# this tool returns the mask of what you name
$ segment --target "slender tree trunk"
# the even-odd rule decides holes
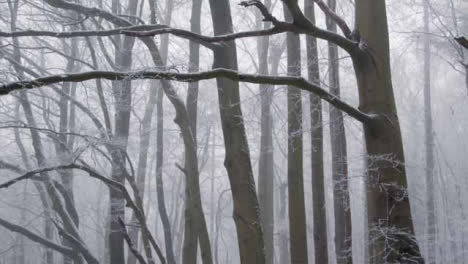
[[[323,136],[322,107],[321,100],[313,94],[309,95],[311,123],[311,163],[312,181],[313,203],[313,232],[315,255],[315,264],[328,264],[328,251],[327,230],[326,215],[325,192],[324,176],[323,153]],[[316,83],[320,83],[320,74],[318,60],[317,39],[306,35],[308,77],[311,82]],[[304,1],[305,11],[305,16],[315,24],[314,2],[306,0]]]
[[[158,89],[157,85],[159,81],[151,80],[150,83],[149,99],[146,105],[144,115],[142,121],[142,126],[140,134],[140,139],[138,160],[136,178],[136,183],[140,197],[143,199],[145,194],[145,187],[147,170],[148,154],[150,143],[150,138],[152,123],[153,113],[156,103],[156,98]],[[135,248],[138,248],[139,240],[139,232],[138,221],[134,212],[132,214],[130,222],[132,225],[128,229],[128,233],[131,240]],[[136,264],[136,257],[132,254],[128,254],[127,260],[127,264]]]
[[[339,110],[331,106],[329,111],[330,117],[330,134],[331,144],[332,166],[333,191],[334,197],[335,233],[334,243],[335,241],[335,250],[338,264],[352,263],[351,244],[351,212],[348,185],[347,153],[345,127],[344,126],[343,113]],[[338,47],[334,44],[328,41],[328,48],[329,60],[328,64],[330,93],[340,98],[339,61]],[[335,22],[327,16],[326,24],[328,31],[337,32],[337,27]],[[328,6],[332,11],[336,11],[336,0],[328,0]]]
[[[239,83],[223,78],[217,78],[219,106],[226,153],[225,164],[229,177],[233,199],[234,220],[236,225],[240,257],[241,264],[253,263],[260,264],[265,264],[264,243],[258,207],[258,203],[250,158],[250,156],[240,104]],[[209,0],[214,31],[215,35],[225,34],[233,31],[231,14],[229,0]],[[213,68],[225,68],[237,70],[237,55],[234,41],[225,42],[222,47],[217,47],[214,51],[214,61]]]
[[[199,82],[190,82],[188,89],[186,102],[189,118],[189,122],[196,147],[197,145],[197,116],[198,110],[197,110]],[[198,235],[198,239],[200,247],[202,260],[204,264],[210,264],[213,262],[208,231],[204,218],[203,211],[198,211],[198,218],[201,224]],[[202,0],[195,0],[192,2],[191,19],[191,31],[195,33],[201,33],[201,16]],[[199,52],[200,46],[196,43],[190,40],[189,47],[189,72],[198,72],[200,63]],[[201,207],[201,196],[200,199],[200,209]]]
[[[163,100],[164,92],[159,81],[153,81],[151,91],[150,97],[155,99],[151,103],[151,104],[155,103],[157,109],[156,134],[157,132],[156,141],[156,169],[155,173],[156,179],[157,199],[157,203],[159,213],[163,228],[165,245],[166,259],[168,264],[174,264],[176,263],[174,255],[172,234],[165,201],[163,177],[163,164],[164,160],[163,156],[164,148],[164,137],[163,133],[164,123]],[[164,36],[161,42],[161,54],[163,63],[166,65],[168,49],[168,36]],[[164,17],[165,23],[170,24],[172,13],[172,1],[166,1],[166,16]],[[156,24],[155,6],[156,4],[154,0],[149,0],[151,12],[150,18],[152,24]],[[152,112],[144,115],[150,120],[152,119]],[[136,259],[132,259],[132,261],[136,261]],[[135,263],[136,262],[132,262],[128,264]],[[149,141],[149,133],[148,136],[147,134]]]
[[[163,227],[166,251],[166,256],[168,264],[175,264],[176,262],[173,251],[173,242],[170,225],[165,203],[164,189],[163,176],[163,160],[164,162],[163,153],[164,149],[163,124],[164,120],[163,105],[163,98],[164,94],[162,88],[159,88],[157,96],[157,125],[156,129],[157,133],[156,143],[157,147],[156,154],[156,181],[157,193],[158,209]]]
[[[186,152],[186,163],[185,168],[186,172],[186,198],[185,223],[183,263],[197,263],[197,242],[199,242],[203,264],[210,264],[213,262],[210,242],[204,214],[202,209],[202,205],[200,193],[198,167],[198,162],[191,164]],[[194,145],[194,155],[197,155],[197,116],[198,82],[189,83],[189,88],[186,101],[189,125]],[[202,0],[197,0],[192,2],[191,27],[192,32],[201,33],[200,19],[201,21],[201,10]],[[189,72],[197,72],[199,68],[199,45],[191,41],[189,45]],[[189,178],[188,170],[196,171],[195,178]]]
[[[71,137],[67,136],[67,132],[71,131],[69,126],[71,122],[69,114],[69,102],[68,98],[71,94],[71,89],[75,84],[67,82],[63,82],[61,92],[64,93],[60,96],[59,103],[59,131],[60,133],[54,143],[57,159],[63,164],[69,164],[74,159],[71,155],[72,151],[69,147],[69,137],[71,140]],[[61,180],[61,181],[65,189],[65,193],[70,201],[70,206],[74,208],[73,178],[73,174],[72,170],[58,170]],[[64,47],[66,51],[71,58],[77,58],[77,39],[71,39],[70,44],[70,48],[67,47],[68,44],[64,43]],[[74,72],[75,68],[75,62],[73,59],[69,59],[66,68],[66,72]],[[72,259],[68,256],[64,256],[64,264],[72,264]],[[73,219],[76,226],[79,226],[79,219],[77,215],[74,215]],[[63,245],[70,247],[73,245],[64,239]]]
[[[44,225],[44,232],[47,239],[51,240],[54,238],[53,225],[51,221],[51,206],[45,190],[44,186],[38,182],[33,183],[40,194],[41,201],[43,206],[45,218]],[[20,104],[22,106],[28,125],[35,128],[35,122],[32,116],[32,112],[26,111],[30,109],[29,101],[25,92],[21,90],[19,97],[19,104],[18,106],[15,110],[16,117],[19,118],[19,106]],[[15,31],[18,11],[19,6],[19,2],[8,1],[11,16],[10,27],[11,31]],[[22,158],[25,164],[27,169],[31,169],[30,163],[28,161],[28,156],[20,137],[18,129],[15,129],[15,139],[21,153]],[[20,49],[20,44],[17,38],[13,38],[14,50],[14,58],[20,65],[22,56]],[[45,248],[44,259],[47,263],[54,264],[54,255],[52,250],[48,248]],[[40,162],[42,161],[40,154],[37,150],[36,144],[34,144],[38,165],[41,166]],[[15,67],[16,72],[21,79],[25,77],[22,69],[18,67]],[[36,133],[32,136],[37,135],[37,131],[32,131],[35,129],[31,129],[31,134]],[[34,137],[33,140],[37,143],[37,137]]]
[[[286,215],[287,205],[286,207],[287,193],[287,183],[280,183],[279,190],[279,199],[280,203],[279,214],[280,221],[279,240],[279,264],[290,264],[289,249],[289,245],[288,233],[286,228],[287,222]]]
[[[393,92],[391,77],[389,51],[389,41],[385,0],[361,0],[356,2],[356,27],[361,49],[355,51],[352,55],[353,62],[356,73],[360,100],[360,109],[366,113],[379,115],[371,124],[365,126],[365,138],[368,157],[367,193],[369,236],[369,256],[371,263],[420,263],[424,262],[414,236],[414,231],[407,188],[407,182],[404,161],[403,145]]]
[[[258,196],[265,244],[265,256],[266,264],[273,264],[274,258],[274,195],[274,173],[273,169],[274,163],[273,152],[273,122],[271,114],[271,108],[273,93],[272,85],[259,84],[261,107],[261,112],[260,127],[261,131],[259,164],[258,167],[259,171],[258,178]],[[257,45],[259,65],[259,74],[268,75],[268,62],[269,36],[257,38]],[[271,27],[270,23],[264,23],[262,28],[262,18],[260,14],[257,14],[257,29],[267,29]],[[266,0],[264,3],[268,10],[271,6],[271,0]]]
[[[288,194],[290,249],[291,264],[303,264],[308,262],[307,247],[307,232],[305,210],[305,205],[303,179],[303,153],[302,103],[302,98],[301,91],[293,86],[288,86],[287,95],[288,123]],[[301,76],[300,37],[296,34],[288,31],[287,36],[287,63],[288,69],[287,71],[289,76]],[[286,21],[293,20],[286,6],[284,6],[285,16]]]
[[[126,165],[125,158],[128,141],[130,124],[130,116],[132,97],[132,86],[131,81],[112,81],[112,87],[115,104],[114,123],[113,144],[111,152],[112,164],[112,179],[122,184],[126,183],[125,182]],[[110,231],[108,240],[110,252],[110,262],[113,264],[125,264],[124,240],[118,219],[125,219],[125,201],[121,192],[112,188],[110,188]],[[131,68],[132,62],[132,49],[136,38],[124,36],[122,40],[119,36],[115,38],[117,45],[115,52],[115,63],[118,68],[123,71],[127,71]],[[137,0],[131,0],[128,6],[128,15],[136,15]],[[121,14],[121,5],[120,1],[112,0],[112,10],[114,14]]]
[[[278,250],[279,254],[279,263],[284,264],[289,264],[289,247],[288,230],[286,226],[288,222],[286,218],[286,203],[287,197],[286,193],[287,189],[287,184],[280,183],[278,187],[278,196],[279,196],[277,208],[279,221],[277,225],[278,231],[278,237],[279,245]],[[271,45],[270,50],[270,58],[271,62],[270,75],[274,76],[278,75],[279,64],[283,53],[285,51],[286,41],[284,40],[281,44],[277,45]],[[274,182],[274,176],[273,178],[273,184]]]
[[[435,201],[434,197],[435,193],[434,186],[434,144],[432,120],[431,91],[431,53],[429,21],[429,10],[428,3],[424,1],[424,61],[424,110],[425,128],[426,168],[426,188],[427,232],[427,263],[432,264],[436,263],[436,250],[435,246],[436,226]]]

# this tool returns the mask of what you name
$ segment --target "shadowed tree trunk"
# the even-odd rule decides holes
[[[331,106],[329,110],[330,118],[330,133],[331,145],[332,167],[333,190],[334,196],[335,236],[334,240],[335,244],[335,250],[338,264],[352,263],[351,244],[351,214],[349,193],[348,186],[347,150],[346,143],[346,137],[343,117],[343,113],[338,109]],[[340,98],[339,59],[338,48],[336,44],[328,42],[328,48],[329,60],[328,64],[329,78],[329,85],[330,93]],[[337,32],[337,24],[329,17],[327,17],[326,23],[328,31]],[[328,7],[334,12],[336,8],[336,0],[328,0]]]
[[[258,194],[265,245],[265,258],[266,264],[273,264],[274,256],[274,192],[274,178],[273,137],[272,133],[273,126],[273,122],[271,114],[271,108],[273,93],[273,85],[259,84],[261,111],[260,127],[261,131],[260,146],[260,152],[258,170]],[[257,38],[257,44],[259,67],[259,74],[269,75],[268,65],[269,45],[269,36]],[[260,29],[262,28],[267,29],[271,27],[271,23],[266,22],[262,24],[262,19],[261,14],[257,14],[256,18],[257,28]],[[271,1],[267,0],[263,2],[268,9],[271,7]]]
[[[226,153],[225,161],[224,163],[229,177],[233,200],[233,213],[234,221],[236,225],[240,258],[241,264],[249,264],[253,263],[260,264],[265,264],[264,243],[258,207],[258,203],[250,158],[250,155],[248,146],[240,103],[239,86],[238,82],[223,78],[217,78],[219,106]],[[211,15],[215,35],[225,34],[233,31],[231,14],[229,0],[210,0]],[[213,68],[224,68],[237,70],[237,56],[235,44],[232,40],[214,49],[214,59]]]
[[[435,193],[434,186],[434,141],[432,120],[431,91],[431,51],[429,21],[430,17],[428,3],[424,0],[424,19],[424,60],[424,85],[424,111],[425,133],[425,146],[426,154],[425,158],[426,166],[426,187],[427,233],[427,264],[434,264],[436,261],[436,249],[435,245],[436,229],[436,225],[435,202],[434,197]]]
[[[196,146],[197,144],[197,112],[199,82],[190,82],[188,90],[186,104],[189,117],[189,122],[194,140]],[[205,264],[209,264],[213,263],[208,230],[206,223],[204,219],[203,211],[198,211],[199,216],[198,217],[201,222],[198,238],[201,252],[202,262]],[[194,0],[192,4],[191,25],[191,31],[195,33],[201,33],[201,16],[202,0]],[[194,42],[190,41],[189,53],[189,72],[198,72],[200,62],[199,53],[200,45]]]
[[[303,153],[302,108],[302,100],[301,91],[293,86],[287,86],[288,132],[288,194],[289,224],[290,246],[290,255],[292,264],[303,264],[308,262],[307,247],[307,232],[305,210],[305,205],[303,179]],[[296,34],[288,31],[287,36],[287,72],[289,76],[301,76],[300,37]],[[292,18],[285,5],[284,9],[286,21],[291,21]]]
[[[313,204],[313,231],[315,259],[315,264],[328,264],[328,252],[327,229],[326,215],[325,192],[324,176],[323,153],[323,133],[322,110],[321,100],[315,94],[309,94],[310,105],[311,127],[311,162],[312,182]],[[306,36],[307,59],[308,77],[311,82],[316,83],[320,83],[320,74],[318,60],[318,55],[317,42],[316,38],[310,36]],[[305,15],[311,22],[315,24],[314,2],[307,0],[304,1],[305,11]]]

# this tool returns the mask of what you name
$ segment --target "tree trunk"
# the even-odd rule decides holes
[[[112,81],[112,89],[115,103],[113,144],[111,152],[112,164],[112,173],[111,178],[124,185],[126,169],[125,154],[128,142],[130,123],[130,116],[132,97],[132,88],[131,81],[126,80],[124,81]],[[118,219],[125,219],[125,201],[121,192],[112,188],[110,190],[110,231],[108,240],[109,246],[110,262],[113,264],[125,264],[125,254],[124,241],[120,226]],[[126,71],[130,70],[132,63],[132,50],[136,38],[124,36],[122,41],[120,37],[115,38],[117,44],[115,52],[115,64],[121,71]],[[128,15],[136,15],[137,0],[131,0],[128,6]],[[120,1],[112,0],[112,9],[113,13],[119,15],[121,11],[121,5]]]
[[[258,207],[258,203],[247,141],[240,103],[239,86],[238,82],[232,81],[225,78],[217,78],[219,106],[226,153],[225,164],[229,177],[233,199],[233,215],[236,226],[240,256],[240,263],[245,264],[249,263],[265,264],[264,243]],[[209,0],[214,31],[215,35],[225,34],[233,31],[231,14],[229,0]],[[224,68],[237,70],[237,56],[235,44],[232,40],[219,47],[214,49],[214,61],[213,68]]]
[[[325,192],[324,176],[323,153],[323,136],[322,107],[321,100],[313,94],[309,94],[311,122],[311,162],[312,182],[313,204],[313,231],[315,259],[315,264],[328,264],[328,252],[327,229],[326,215]],[[308,77],[311,82],[316,83],[320,83],[320,75],[318,59],[317,39],[310,36],[306,36],[307,59]],[[305,11],[305,16],[315,24],[314,2],[306,0],[304,1]]]
[[[428,4],[425,0],[424,5],[424,63],[424,107],[425,137],[426,159],[425,157],[426,165],[426,188],[427,232],[427,264],[434,264],[436,261],[436,249],[435,245],[436,229],[435,199],[434,198],[435,193],[434,186],[434,143],[432,119],[431,92],[431,53],[429,21],[430,17]]]
[[[280,183],[279,190],[279,202],[280,200],[279,209],[280,226],[279,235],[279,264],[290,264],[289,249],[288,242],[289,244],[288,233],[286,227],[287,222],[286,215],[287,186],[287,183]]]
[[[34,184],[39,193],[44,212],[45,219],[44,224],[44,229],[45,237],[50,240],[53,240],[54,236],[53,224],[51,220],[51,206],[44,187],[43,185],[35,181]],[[25,107],[30,107],[29,104],[26,93],[22,90],[19,97],[19,103],[17,107],[15,107],[15,115],[18,120],[19,116],[19,106],[21,105],[25,113],[26,119],[29,126],[35,127],[35,122],[32,116],[28,116]],[[19,6],[19,2],[8,1],[9,10],[11,15],[10,28],[11,31],[16,31],[16,24]],[[28,171],[31,167],[28,159],[28,155],[22,142],[17,128],[15,128],[15,140],[21,153],[22,159],[25,164]],[[18,38],[13,38],[14,49],[13,54],[16,61],[21,65],[22,54],[21,56],[20,45]],[[48,248],[45,248],[44,259],[47,263],[54,264],[54,255],[52,250]],[[15,67],[15,71],[21,79],[25,78],[23,70],[18,67]],[[31,129],[31,133],[33,133],[33,129]]]
[[[258,196],[260,208],[261,223],[262,223],[265,245],[265,258],[266,264],[273,264],[274,258],[274,195],[274,160],[273,155],[274,151],[273,146],[273,122],[271,114],[271,108],[273,93],[272,85],[259,84],[261,107],[261,112],[260,127],[261,131],[260,146],[260,152],[258,170]],[[269,36],[257,38],[257,45],[259,65],[259,74],[268,75]],[[267,29],[271,27],[270,23],[264,23],[262,28],[262,19],[261,14],[257,14],[256,19],[258,29]],[[266,0],[264,4],[269,9],[271,6],[271,0]]]
[[[352,57],[357,79],[360,99],[360,109],[366,113],[378,115],[372,124],[366,125],[365,130],[365,138],[368,157],[367,193],[369,236],[369,256],[371,263],[411,263],[423,263],[418,244],[415,239],[408,194],[402,140],[392,87],[389,54],[389,41],[385,0],[361,0],[356,2],[356,28],[360,36],[361,49],[355,52]]]
[[[164,237],[165,240],[166,256],[168,264],[175,264],[176,262],[173,251],[173,242],[171,228],[166,208],[164,192],[163,173],[163,157],[164,145],[163,128],[164,117],[163,108],[163,98],[164,94],[162,88],[159,88],[157,96],[157,125],[156,129],[157,133],[156,143],[157,147],[156,154],[156,183],[157,193],[158,209],[163,227]]]
[[[287,95],[288,123],[288,194],[290,248],[291,264],[303,264],[308,262],[307,247],[307,231],[305,211],[305,205],[303,179],[303,157],[302,104],[302,98],[301,91],[293,86],[288,86]],[[287,71],[289,76],[301,76],[300,37],[296,34],[288,31],[287,36]],[[286,21],[291,21],[292,19],[287,7],[284,5],[285,17]]]
[[[345,128],[344,126],[343,113],[331,105],[329,110],[330,118],[330,134],[331,144],[332,166],[333,191],[334,195],[335,236],[334,240],[335,244],[335,250],[338,264],[352,263],[351,244],[351,214],[348,184],[347,152]],[[339,61],[338,46],[328,41],[328,48],[329,60],[328,64],[329,78],[329,85],[330,93],[340,98]],[[327,31],[337,32],[337,24],[329,17],[326,18]],[[328,6],[332,11],[336,11],[336,0],[328,0]]]
[[[156,100],[158,88],[157,85],[159,82],[155,80],[151,80],[150,83],[149,99],[145,107],[144,115],[142,120],[140,136],[139,151],[136,176],[136,183],[140,197],[143,199],[145,194],[145,187],[147,170],[148,154],[150,143],[150,137],[152,124],[153,112],[156,104]],[[131,227],[130,225],[128,229],[128,234],[135,248],[138,248],[139,240],[139,231],[138,221],[134,212],[130,219]],[[128,254],[127,260],[127,264],[136,264],[136,258],[134,254]]]

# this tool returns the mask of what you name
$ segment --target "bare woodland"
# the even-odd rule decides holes
[[[463,0],[302,0],[0,0],[0,264],[157,264],[241,264],[468,263],[468,162],[468,4]]]

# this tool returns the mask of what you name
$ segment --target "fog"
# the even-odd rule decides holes
[[[262,1],[198,0],[1,0],[0,11],[0,263],[10,264],[98,263],[125,264],[144,263],[193,264],[416,263],[468,263],[468,162],[468,40],[468,4],[463,0],[327,0],[266,0]]]

